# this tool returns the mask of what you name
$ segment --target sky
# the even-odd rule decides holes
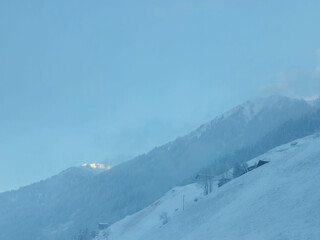
[[[320,0],[302,1],[294,0],[272,1],[199,0],[127,1],[120,0],[88,1],[44,1],[40,0],[20,1],[5,0],[0,3],[0,192],[12,189],[44,179],[72,166],[78,166],[86,162],[102,162],[113,165],[145,152],[185,134],[227,110],[249,99],[274,94],[300,98],[309,98],[320,94],[320,33],[319,29],[320,15]]]

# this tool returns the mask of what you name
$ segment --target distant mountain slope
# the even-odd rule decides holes
[[[6,229],[1,228],[0,239],[37,239],[39,234],[39,229],[46,231],[55,231],[59,232],[59,230],[68,227],[70,215],[74,209],[74,196],[81,197],[83,201],[87,197],[82,195],[86,192],[83,188],[83,183],[88,181],[104,170],[100,169],[93,169],[89,167],[73,167],[64,171],[59,174],[40,182],[21,188],[17,191],[10,191],[0,194],[0,226],[5,226]],[[51,226],[47,224],[54,222],[61,222],[61,225]],[[50,237],[48,233],[47,239],[55,239]]]
[[[317,97],[310,100],[306,100],[306,102],[310,104],[311,106],[319,108],[317,107],[320,107],[320,96]]]
[[[219,169],[219,163],[224,162],[227,168],[233,166],[237,162],[247,161],[248,159],[253,158],[260,155],[269,150],[277,146],[281,145],[299,138],[302,138],[318,131],[320,131],[320,108],[317,108],[314,104],[314,108],[306,114],[301,117],[297,119],[291,119],[281,124],[259,140],[255,144],[248,147],[242,148],[224,156],[217,161],[203,168],[200,172],[208,172],[215,173],[215,169]]]
[[[40,240],[57,239],[61,240],[68,239],[80,229],[87,227],[94,228],[99,221],[112,223],[147,206],[160,197],[171,188],[178,185],[187,178],[196,173],[201,169],[211,163],[217,162],[215,170],[218,174],[225,169],[225,163],[221,160],[224,156],[237,150],[251,146],[260,140],[274,129],[290,119],[296,119],[311,111],[314,108],[304,101],[276,96],[267,98],[254,100],[239,106],[199,128],[187,136],[179,138],[174,141],[157,148],[132,160],[119,165],[106,172],[87,178],[80,177],[75,181],[67,175],[61,181],[60,185],[55,185],[45,181],[12,192],[0,194],[0,239],[5,240],[35,239]],[[41,198],[41,204],[38,203]]]
[[[269,161],[269,163],[235,179],[220,188],[216,188],[209,196],[201,197],[201,193],[195,184],[174,189],[150,206],[135,214],[127,217],[111,226],[107,231],[101,231],[95,240],[164,240],[196,240],[219,239],[237,240],[276,239],[290,240],[297,239],[306,239],[315,240],[320,239],[320,210],[318,206],[320,198],[319,186],[320,178],[320,133],[278,147],[263,155],[250,161],[248,165],[252,165],[260,160]],[[183,193],[188,201],[183,212],[181,209]],[[105,232],[109,233],[108,238],[103,237]],[[179,209],[177,211],[173,210],[173,206]]]

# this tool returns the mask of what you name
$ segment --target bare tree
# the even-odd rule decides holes
[[[238,162],[234,165],[233,170],[233,175],[234,179],[236,177],[238,177],[248,172],[248,164],[245,162]]]
[[[215,177],[214,175],[213,175],[209,172],[205,172],[203,173],[199,173],[196,177],[197,181],[199,182],[202,187],[204,191],[204,195],[207,195],[212,192],[213,186],[213,181]]]

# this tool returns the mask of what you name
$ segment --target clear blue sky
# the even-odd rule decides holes
[[[20,1],[2,0],[0,7],[0,191],[18,187],[50,176],[68,167],[86,162],[102,162],[108,160],[111,164],[146,151],[186,133],[220,113],[250,98],[276,93],[297,97],[310,97],[320,93],[320,1],[283,0],[279,1],[239,1],[213,0],[113,1]]]

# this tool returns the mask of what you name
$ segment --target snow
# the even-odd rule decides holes
[[[303,99],[312,106],[318,103],[319,101],[320,103],[320,95],[315,95],[315,96]]]
[[[92,163],[88,164],[86,163],[84,164],[83,164],[79,167],[71,167],[65,170],[60,173],[62,175],[74,175],[79,176],[79,175],[83,176],[87,176],[89,177],[100,174],[101,173],[107,171],[111,169],[111,166],[105,166],[104,164],[98,163]]]
[[[82,169],[85,169],[95,174],[99,174],[100,173],[111,169],[112,167],[109,165],[105,165],[101,163],[85,163],[81,165]]]
[[[292,119],[299,118],[311,111],[312,107],[303,101],[278,97],[266,98],[262,110],[259,101],[254,101],[254,107],[249,104],[244,104],[242,109],[226,119],[215,119],[201,133],[200,138],[193,138],[191,134],[181,137],[170,143],[156,148],[131,160],[113,167],[109,170],[100,168],[97,164],[91,166],[71,168],[51,178],[17,190],[0,194],[0,239],[9,239],[13,240],[24,239],[70,239],[81,230],[86,228],[91,229],[95,228],[99,222],[107,222],[112,224],[127,216],[145,208],[161,197],[172,187],[186,183],[190,183],[190,179],[205,167],[214,163],[218,170],[223,168],[225,156],[237,150],[255,145],[265,136],[285,122]],[[164,229],[171,224],[172,220],[177,218],[180,213],[176,216],[169,208],[168,213],[169,223],[160,228]],[[159,211],[156,215],[157,225],[159,221]],[[24,224],[20,224],[20,219],[23,219]],[[220,170],[214,174],[221,174]],[[253,118],[248,122],[249,117]],[[181,203],[181,199],[176,201]]]
[[[199,138],[205,133],[213,128],[218,124],[222,122],[226,121],[237,116],[241,117],[247,124],[251,121],[263,111],[267,109],[274,108],[280,109],[291,104],[292,99],[285,97],[277,95],[271,95],[273,96],[257,98],[246,102],[233,108],[230,110],[208,122],[199,127],[197,130],[192,132],[189,136],[192,138]],[[296,100],[297,102],[300,101],[307,103],[308,100]],[[308,103],[310,106],[310,101]]]
[[[249,121],[260,112],[267,103],[269,103],[270,98],[259,98],[257,99],[245,102],[244,104],[238,106],[222,115],[221,119],[225,119],[239,112],[240,112],[243,114],[247,121]]]
[[[112,225],[112,229],[110,235],[112,234],[112,239],[138,239],[142,238],[145,233],[144,229],[145,230],[150,231],[160,228],[164,226],[163,219],[160,218],[164,213],[167,217],[168,221],[176,216],[181,214],[184,210],[183,209],[191,206],[197,203],[203,196],[203,191],[201,187],[197,184],[192,184],[182,187],[178,187],[174,188],[168,192],[160,199],[148,207],[130,216],[128,216],[122,220]],[[100,235],[97,239],[101,239],[105,232],[101,230]]]
[[[250,161],[249,166],[260,160],[265,160],[270,162],[239,177],[222,186],[206,197],[201,197],[201,189],[196,185],[188,185],[184,187],[176,188],[170,191],[157,202],[141,211],[126,218],[112,225],[109,229],[110,233],[109,240],[141,240],[145,239],[152,240],[177,240],[181,239],[188,240],[222,239],[233,240],[243,239],[248,240],[297,240],[306,239],[315,240],[320,239],[320,211],[319,207],[320,197],[319,187],[320,177],[320,134],[315,134],[305,138],[280,146]],[[168,224],[162,225],[159,218],[160,212],[167,212],[169,217]],[[188,200],[184,211],[181,211],[181,194],[186,195]],[[95,240],[104,240],[101,233]],[[195,203],[191,198],[200,198]],[[179,211],[173,212],[177,206]]]

